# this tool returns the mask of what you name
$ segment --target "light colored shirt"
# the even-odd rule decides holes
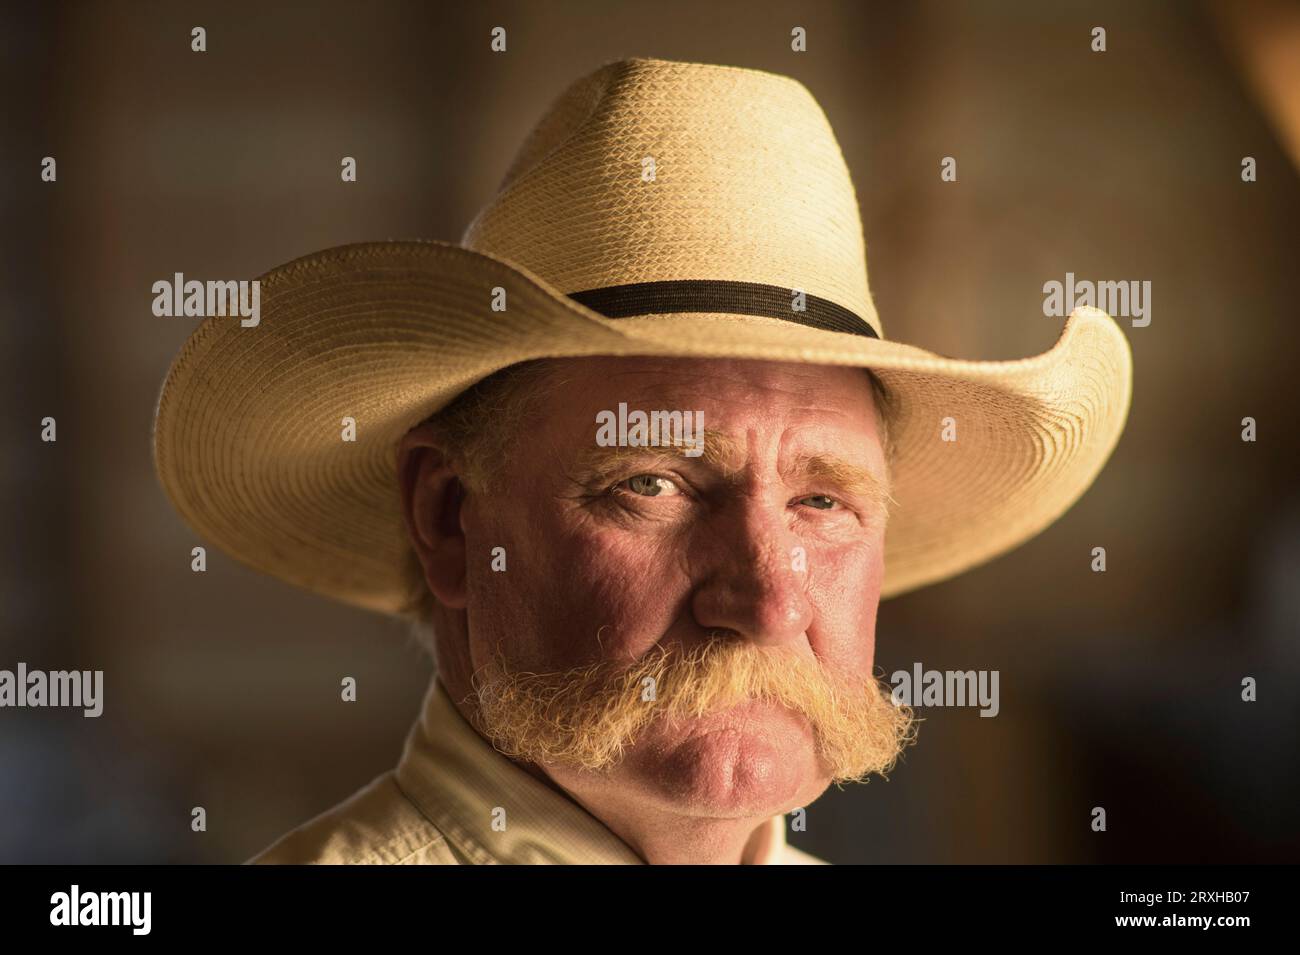
[[[409,733],[397,768],[382,774],[352,796],[284,836],[251,860],[249,864],[646,864],[644,860],[594,815],[512,762],[489,743],[461,715],[436,675],[425,697],[420,716]],[[774,815],[759,826],[745,848],[744,864],[828,864],[786,843],[784,815]]]

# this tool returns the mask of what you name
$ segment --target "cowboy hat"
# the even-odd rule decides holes
[[[851,178],[826,117],[807,89],[794,79],[749,69],[632,58],[607,64],[567,88],[527,138],[494,199],[469,226],[460,244],[396,240],[345,246],[308,255],[261,275],[261,321],[253,328],[227,317],[209,317],[195,330],[169,369],[155,414],[154,457],[160,481],[180,514],[204,537],[257,570],[350,604],[397,614],[406,599],[403,571],[407,550],[395,459],[401,435],[480,380],[507,366],[537,358],[639,355],[760,359],[867,367],[890,393],[893,510],[886,536],[884,598],[956,575],[1028,540],[1067,510],[1091,484],[1120,438],[1131,399],[1131,356],[1125,335],[1105,311],[1075,308],[1052,349],[1010,362],[958,360],[886,339],[868,289],[862,228]],[[355,441],[341,439],[342,419],[355,421]],[[957,426],[957,440],[942,440],[945,418]]]

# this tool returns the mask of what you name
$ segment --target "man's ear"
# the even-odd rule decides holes
[[[431,425],[417,426],[405,435],[399,447],[397,464],[401,488],[404,519],[409,538],[424,570],[426,583],[440,603],[454,609],[463,609],[466,605],[466,543],[460,519],[465,487],[434,439]]]

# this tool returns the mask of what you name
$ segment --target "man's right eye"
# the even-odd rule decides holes
[[[635,495],[645,497],[674,496],[680,493],[680,488],[670,479],[659,475],[646,473],[635,475],[615,485],[616,489],[625,486]]]

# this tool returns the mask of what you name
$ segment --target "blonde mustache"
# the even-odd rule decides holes
[[[542,673],[511,671],[500,649],[472,678],[480,731],[505,755],[541,765],[555,764],[604,773],[617,766],[652,720],[699,718],[751,700],[779,703],[808,718],[822,763],[834,784],[867,780],[874,773],[886,778],[905,747],[916,741],[917,724],[910,707],[895,703],[889,690],[875,677],[834,675],[818,662],[783,648],[764,648],[739,639],[712,639],[685,652],[657,646],[630,666],[606,660],[568,670]]]

